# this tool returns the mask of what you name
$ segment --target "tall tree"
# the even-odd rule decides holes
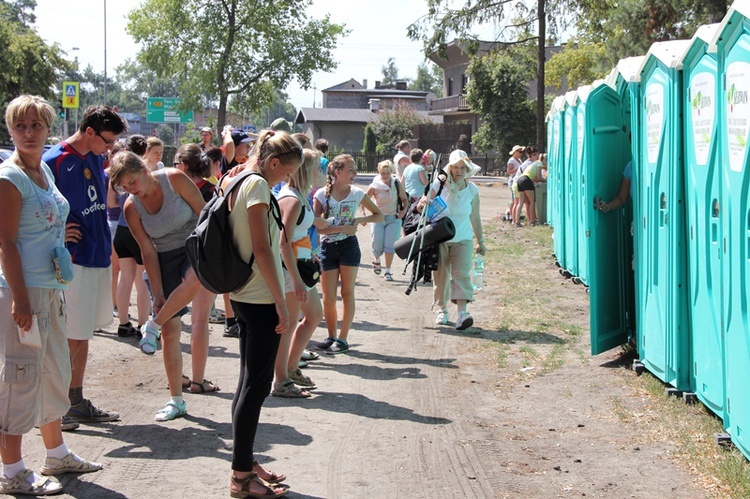
[[[382,78],[381,85],[386,86],[390,86],[395,85],[399,81],[406,81],[409,79],[401,78],[399,75],[399,70],[395,62],[395,58],[390,57],[385,65],[382,66],[381,69]]]
[[[395,145],[401,140],[413,137],[413,129],[415,125],[426,124],[432,123],[429,119],[425,118],[403,101],[397,100],[390,109],[385,109],[381,111],[376,121],[372,123],[368,124],[375,136],[377,141],[376,150],[378,154],[393,154],[395,150]]]
[[[417,67],[417,72],[416,77],[409,86],[409,90],[414,90],[430,92],[434,93],[438,97],[442,97],[443,91],[443,70],[435,64],[431,63],[428,64],[424,62]]]
[[[328,71],[336,67],[332,53],[340,37],[346,33],[344,26],[332,23],[328,15],[322,20],[309,18],[306,11],[312,0],[283,0],[271,2],[259,2],[252,0],[146,0],[139,8],[130,12],[127,30],[143,47],[137,58],[160,76],[172,77],[179,81],[179,91],[186,109],[203,106],[207,95],[218,98],[217,128],[224,127],[229,96],[242,93],[256,110],[272,101],[274,95],[268,88],[284,88],[294,78],[305,88],[309,88],[314,71]]]

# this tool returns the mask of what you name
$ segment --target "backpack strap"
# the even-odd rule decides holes
[[[293,193],[292,194],[288,194],[278,197],[277,200],[281,200],[287,198],[292,197],[300,201],[301,205],[301,210],[295,225],[298,226],[304,221],[306,210],[307,205],[301,198],[301,193],[299,197]]]
[[[395,183],[397,198],[397,208],[399,212],[403,209],[403,203],[401,197],[400,183],[398,179],[394,176],[393,178]]]

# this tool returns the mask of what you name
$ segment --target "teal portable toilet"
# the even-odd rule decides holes
[[[565,269],[565,232],[564,227],[565,193],[564,170],[563,151],[564,145],[563,141],[564,137],[563,118],[564,96],[559,96],[553,102],[552,108],[553,116],[553,131],[554,163],[548,163],[549,174],[552,178],[551,196],[548,189],[548,201],[551,197],[555,215],[553,219],[554,235],[554,250],[558,265]]]
[[[548,157],[547,161],[548,165],[548,176],[547,180],[548,186],[547,212],[546,223],[552,227],[554,227],[555,210],[554,201],[554,195],[552,187],[553,175],[550,171],[555,163],[555,153],[556,146],[554,143],[555,138],[554,133],[554,102],[553,102],[545,118],[545,124],[547,132],[547,139],[546,150]]]
[[[709,53],[709,47],[719,26],[718,24],[700,26],[681,60],[683,75],[684,163],[687,225],[689,316],[691,330],[693,390],[704,405],[724,420],[725,392],[721,312],[722,308],[721,241],[722,237],[720,191],[720,175],[718,157],[718,61],[715,51]]]
[[[576,91],[568,91],[565,96],[564,121],[564,145],[563,158],[565,177],[565,206],[563,223],[565,236],[565,264],[563,268],[573,276],[578,276],[578,241],[577,230],[578,190],[577,180],[578,182],[576,155]]]
[[[576,202],[578,219],[577,223],[578,227],[577,234],[578,240],[577,265],[578,273],[574,280],[588,286],[588,249],[586,241],[588,212],[585,208],[585,200],[587,196],[587,173],[585,164],[588,159],[584,146],[585,142],[585,117],[587,110],[587,100],[593,85],[585,85],[577,89],[576,96],[577,101],[576,108],[576,165],[578,192],[578,198]],[[603,80],[598,80],[595,85],[603,84]]]
[[[735,445],[750,459],[750,394],[747,381],[750,370],[750,162],[748,155],[750,134],[750,1],[736,1],[721,23],[713,43],[717,48],[721,86],[719,114],[719,153],[721,177],[721,198],[720,205],[723,234],[721,243],[723,303],[722,309],[726,381],[726,410],[729,424],[725,425]]]
[[[640,119],[641,172],[639,178],[641,217],[635,230],[642,231],[641,247],[642,265],[638,269],[641,290],[638,311],[640,317],[638,333],[638,349],[641,362],[657,377],[680,390],[690,390],[690,340],[687,307],[687,289],[684,184],[682,137],[682,75],[678,63],[690,43],[689,39],[654,43],[645,58],[641,68],[641,98],[643,109]]]
[[[628,290],[627,281],[632,274],[627,249],[631,241],[626,237],[629,231],[625,209],[616,210],[605,213],[597,210],[599,199],[610,200],[617,194],[625,165],[630,159],[630,150],[623,120],[621,95],[609,85],[601,84],[592,89],[586,100],[586,107],[582,127],[584,135],[583,147],[586,160],[583,164],[586,180],[581,208],[586,211],[588,238],[586,236],[590,305],[591,354],[596,355],[627,342],[630,332],[628,312]]]

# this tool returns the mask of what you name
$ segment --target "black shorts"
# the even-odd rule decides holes
[[[114,243],[115,252],[119,258],[134,258],[138,265],[143,265],[140,247],[127,226],[118,226],[115,233]]]
[[[526,191],[533,191],[535,188],[533,180],[529,176],[521,175],[516,182],[517,188],[519,192]]]
[[[190,266],[186,253],[185,246],[172,250],[158,253],[158,257],[164,297],[168,298],[173,291],[181,284]],[[186,305],[172,317],[175,318],[186,314],[190,311]]]

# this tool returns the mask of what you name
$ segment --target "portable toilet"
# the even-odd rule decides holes
[[[685,197],[687,232],[689,317],[691,330],[693,390],[701,401],[718,416],[724,418],[725,392],[721,314],[722,306],[721,245],[722,231],[721,222],[720,177],[718,154],[718,60],[714,49],[712,54],[708,49],[720,24],[703,25],[698,29],[680,62],[683,72],[683,93]]]
[[[548,197],[553,207],[553,218],[554,236],[553,246],[556,259],[561,268],[565,268],[565,234],[564,227],[565,193],[563,147],[564,131],[563,122],[564,96],[559,96],[554,99],[552,107],[553,114],[553,131],[554,163],[548,163],[548,183],[552,179],[551,184],[548,188]],[[549,194],[549,188],[554,192]]]
[[[641,217],[635,230],[642,231],[641,246],[642,265],[638,269],[641,290],[638,311],[640,318],[637,337],[640,360],[655,376],[681,390],[690,390],[690,341],[687,308],[687,289],[684,184],[681,114],[682,110],[681,75],[678,63],[690,43],[689,39],[653,43],[641,66],[641,98],[643,109],[639,126],[641,158],[639,203],[641,207]]]
[[[565,206],[563,223],[565,236],[565,264],[563,268],[573,276],[578,276],[578,244],[577,227],[578,193],[579,189],[577,183],[578,179],[576,157],[576,91],[570,91],[565,94],[564,121],[564,145],[563,158],[565,177]]]
[[[551,182],[549,169],[554,163],[554,154],[555,150],[554,139],[554,114],[551,106],[546,116],[545,121],[547,139],[546,150],[547,154],[548,174],[547,180],[548,186],[548,199],[547,199],[545,215],[546,215],[545,222],[554,228],[554,201],[551,188],[549,188]]]
[[[578,88],[576,92],[576,146],[576,166],[578,193],[577,206],[578,227],[577,234],[578,241],[577,264],[578,273],[576,279],[584,285],[588,285],[588,254],[586,242],[587,212],[584,206],[586,191],[586,181],[587,173],[585,167],[585,162],[588,158],[584,148],[585,138],[584,125],[585,115],[587,111],[587,101],[592,85],[586,85]],[[597,84],[601,84],[600,80]]]
[[[582,147],[585,160],[582,164],[586,181],[581,200],[581,207],[585,212],[587,267],[590,301],[590,319],[591,353],[595,355],[624,344],[630,336],[629,309],[632,305],[632,287],[626,283],[632,280],[629,228],[626,208],[605,213],[598,210],[599,200],[612,200],[619,190],[624,167],[630,159],[630,150],[622,108],[622,95],[610,85],[600,84],[592,89],[585,100],[586,104],[580,131],[584,136]]]
[[[750,1],[742,0],[734,3],[721,23],[713,42],[717,49],[721,87],[719,113],[719,151],[721,178],[720,210],[723,233],[721,245],[723,302],[722,310],[726,380],[726,413],[729,419],[726,428],[736,446],[750,459],[750,439],[744,430],[750,431],[750,397],[747,387],[747,378],[750,371],[750,206],[750,160],[748,156],[748,145],[750,134]]]

